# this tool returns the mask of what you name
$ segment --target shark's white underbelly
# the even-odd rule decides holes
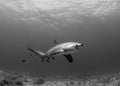
[[[74,43],[70,42],[71,43],[65,43],[58,45],[57,45],[46,52],[46,56],[51,57],[49,56],[54,56],[66,54],[71,54],[77,51],[75,47],[74,48]]]
[[[71,54],[76,52],[78,50],[75,50],[71,49],[73,50],[69,49],[66,51],[62,50],[64,51],[60,50],[54,51],[54,50],[50,52],[47,53],[48,58],[49,57],[62,55],[67,54]]]

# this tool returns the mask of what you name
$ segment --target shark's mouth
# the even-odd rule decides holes
[[[80,46],[76,46],[76,49],[79,49]]]

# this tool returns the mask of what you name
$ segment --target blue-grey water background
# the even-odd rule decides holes
[[[120,71],[120,8],[119,0],[84,0],[79,0],[81,1],[75,0],[74,2],[66,0],[65,1],[55,0],[51,0],[51,2],[46,0],[42,3],[38,1],[34,2],[34,0],[23,0],[23,2],[19,0],[5,0],[3,1],[1,0],[0,5],[0,69],[7,70],[7,71],[26,72],[30,73],[34,75],[51,74],[86,74],[90,74],[106,72],[115,72]],[[80,50],[73,55],[74,61],[71,65],[63,56],[57,56],[55,60],[51,61],[51,63],[41,63],[39,57],[34,56],[30,57],[31,52],[27,51],[27,46],[30,45],[34,48],[44,52],[54,46],[54,42],[55,38],[59,43],[65,42],[72,41],[80,42],[84,44],[84,46],[80,48]],[[28,60],[26,63],[22,63],[21,60],[25,58]]]

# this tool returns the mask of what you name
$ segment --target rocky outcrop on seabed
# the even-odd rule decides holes
[[[53,75],[53,77],[51,76],[46,76],[42,78],[38,77],[33,77],[28,75],[22,74],[11,73],[7,73],[3,71],[0,71],[0,86],[120,86],[120,75],[119,73],[115,74],[111,74],[99,75],[89,77],[85,78],[87,77],[80,78],[77,76],[72,76],[72,77],[70,76],[66,78],[62,78],[62,75],[61,77],[60,75],[61,78],[57,79],[59,78],[57,78],[58,77],[60,76],[57,76],[56,77],[56,79]]]

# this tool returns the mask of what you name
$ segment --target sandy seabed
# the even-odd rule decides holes
[[[58,75],[56,76],[51,76],[53,75],[49,76],[36,77],[26,74],[11,73],[7,73],[9,72],[0,71],[0,86],[120,86],[120,73],[113,73],[107,74],[97,75],[86,77],[75,76],[73,75],[66,77]]]

